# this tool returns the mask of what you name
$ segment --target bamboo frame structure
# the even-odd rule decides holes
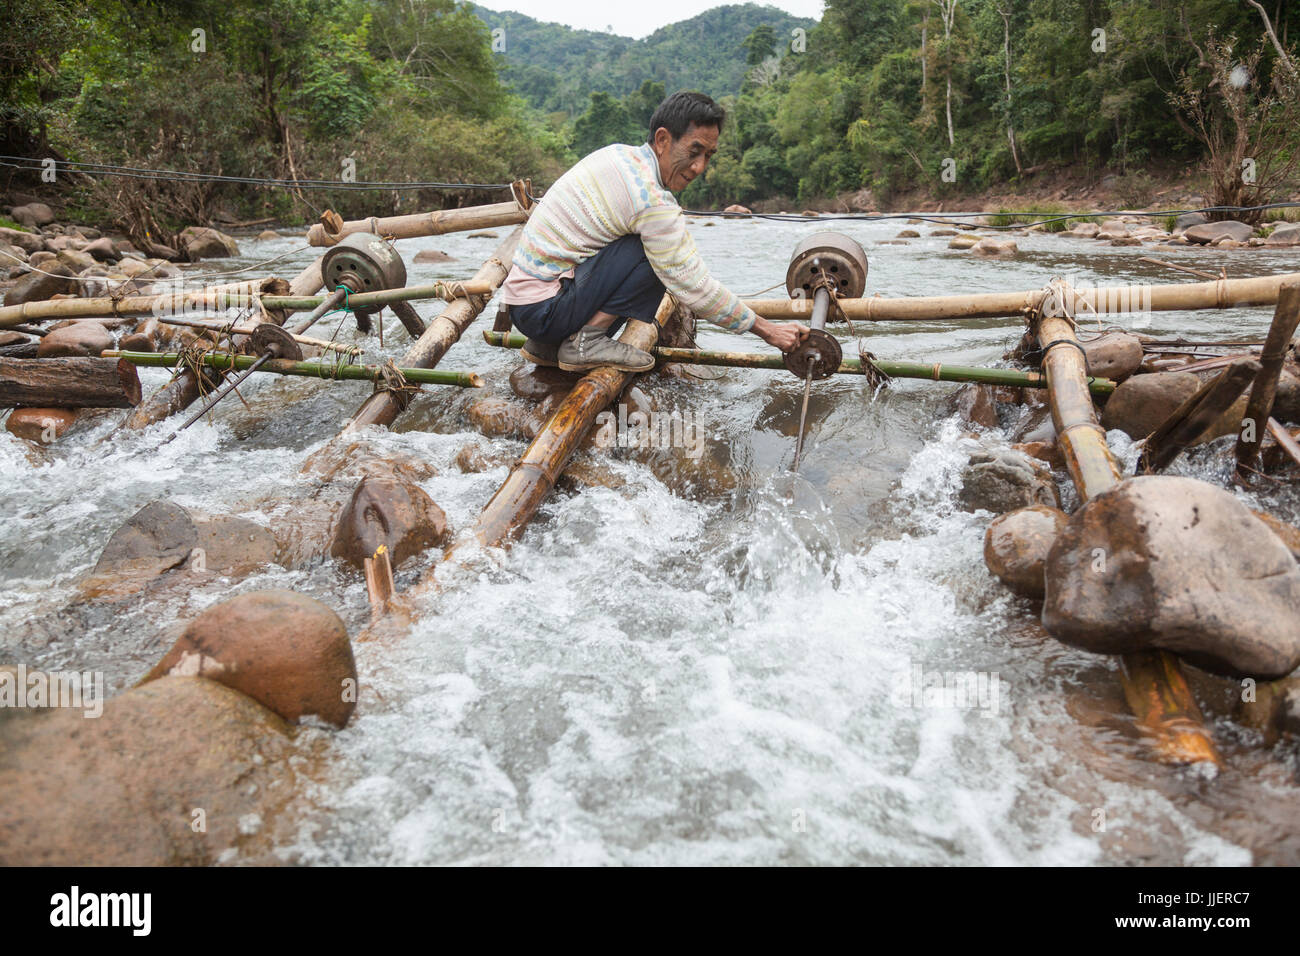
[[[263,363],[256,371],[291,376],[308,377],[325,380],[354,380],[383,381],[387,372],[386,367],[369,365],[348,365],[281,359],[272,359]],[[393,369],[411,384],[428,384],[475,388],[485,387],[482,378],[476,373],[417,368],[397,368]],[[180,353],[146,353],[117,350],[106,350],[101,354],[106,358],[122,358],[136,366],[173,368],[183,359]],[[220,371],[246,370],[258,361],[259,356],[207,351],[199,359],[203,364]]]
[[[873,360],[873,367],[891,377],[948,382],[970,382],[1013,387],[1047,388],[1047,379],[1042,373],[1008,369],[893,360]],[[667,362],[708,366],[788,371],[780,357],[756,352],[731,352],[669,347],[654,347],[651,351],[655,357]],[[521,349],[527,338],[519,334],[483,331],[485,343],[493,346],[514,349]],[[1118,385],[1113,380],[1089,376],[1089,389],[1093,395],[1109,395]],[[843,359],[835,374],[864,375],[860,359]]]
[[[1056,282],[1046,294],[1040,292],[1035,312],[1037,317],[1036,334],[1044,355],[1041,363],[1047,376],[1049,405],[1066,465],[1081,500],[1085,502],[1120,482],[1121,469],[1109,448],[1086,385],[1086,360],[1075,335],[1073,316],[1077,307],[1074,291],[1066,283]],[[1163,651],[1145,651],[1122,655],[1122,683],[1127,701],[1154,745],[1158,759],[1173,763],[1209,762],[1219,766],[1223,760],[1205,728],[1202,717],[1177,657]]]
[[[474,295],[454,301],[429,323],[428,329],[406,351],[399,364],[405,368],[431,369],[439,362],[486,306],[488,299],[505,279],[522,227],[516,227],[500,244],[471,280],[482,285],[489,290],[481,295]],[[403,399],[392,391],[378,390],[366,400],[343,429],[344,433],[372,425],[391,426],[405,406]]]
[[[1183,450],[1201,435],[1234,404],[1260,370],[1260,363],[1250,358],[1238,358],[1217,376],[1203,385],[1162,422],[1147,439],[1138,464],[1138,472],[1143,473],[1161,471],[1174,461]]]

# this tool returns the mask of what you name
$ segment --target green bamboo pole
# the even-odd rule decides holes
[[[437,298],[450,300],[474,295],[491,296],[495,290],[490,283],[479,281],[439,281],[430,284],[349,295],[346,301],[347,308],[354,311],[367,309],[402,301]],[[325,301],[328,296],[315,295],[311,296],[261,296],[261,304],[268,309],[283,309],[293,311],[304,311],[314,309]]]
[[[257,370],[276,374],[326,379],[365,380],[374,381],[382,378],[382,370],[379,366],[361,365],[332,365],[316,362],[297,362],[285,359],[273,359],[264,364]],[[485,386],[478,373],[451,371],[436,369],[400,368],[398,370],[409,383],[478,388]],[[180,353],[147,353],[116,350],[105,350],[102,357],[122,358],[138,366],[175,368],[181,359]],[[204,364],[223,371],[247,369],[258,360],[258,356],[234,355],[227,353],[207,352],[200,357]]]
[[[951,382],[968,382],[1015,387],[1047,388],[1047,380],[1043,373],[984,367],[892,360],[875,360],[876,369],[892,377]],[[732,352],[663,347],[657,347],[651,350],[655,356],[666,361],[688,364],[729,367],[784,370],[785,366],[779,356],[750,352]],[[483,337],[489,345],[517,349],[523,346],[526,337],[517,333],[501,333],[484,330]],[[1109,379],[1093,377],[1088,380],[1093,395],[1108,395],[1116,389],[1116,383]],[[863,375],[860,358],[843,359],[837,374]]]

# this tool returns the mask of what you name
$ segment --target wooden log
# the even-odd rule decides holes
[[[1300,272],[1282,275],[1169,285],[1143,285],[1074,289],[1080,303],[1079,316],[1092,314],[1089,309],[1104,315],[1136,311],[1158,311],[1233,308],[1276,304],[1280,283],[1300,280]],[[842,298],[835,302],[848,320],[891,321],[944,320],[985,318],[1023,315],[1033,308],[1041,297],[1042,289],[1019,292],[904,298]],[[766,319],[807,321],[813,304],[807,299],[755,299],[742,300],[751,308]]]
[[[1200,436],[1237,401],[1261,368],[1260,362],[1247,358],[1239,358],[1212,380],[1204,384],[1161,423],[1146,440],[1138,466],[1139,472],[1152,473],[1161,471],[1174,461],[1183,450]]]
[[[43,359],[18,359],[0,358],[0,406],[49,406],[61,408],[122,408],[136,406],[141,400],[141,386],[134,364],[121,359],[92,357],[68,357]]]
[[[429,325],[424,333],[408,349],[398,364],[406,368],[433,368],[462,335],[487,304],[487,299],[505,279],[522,227],[517,227],[500,244],[475,275],[473,281],[484,284],[490,291],[485,294],[458,299],[447,306]],[[372,425],[391,426],[404,407],[404,400],[391,390],[377,390],[362,405],[344,428],[345,433]]]
[[[1048,378],[1049,404],[1067,469],[1083,503],[1118,483],[1122,472],[1107,444],[1087,387],[1086,359],[1081,349],[1068,343],[1077,342],[1071,318],[1078,306],[1067,285],[1056,284],[1054,297],[1040,298],[1041,313],[1036,330],[1040,346],[1046,350],[1041,364]],[[1160,760],[1173,763],[1209,762],[1219,765],[1222,759],[1207,731],[1178,660],[1167,652],[1148,651],[1123,655],[1121,679],[1126,697]]]
[[[1277,306],[1260,356],[1259,369],[1253,385],[1235,450],[1236,463],[1235,474],[1238,481],[1248,483],[1253,480],[1260,467],[1260,448],[1266,424],[1270,416],[1280,375],[1291,340],[1300,322],[1300,282],[1287,282],[1281,287]]]
[[[1300,465],[1300,441],[1297,441],[1297,435],[1293,435],[1288,429],[1275,419],[1270,417],[1267,424],[1267,429],[1276,442],[1278,446],[1295,464]]]
[[[313,224],[307,232],[307,242],[313,246],[332,246],[347,235],[358,232],[366,232],[397,239],[419,237],[524,223],[528,217],[528,209],[516,201],[383,218],[372,217],[367,219],[344,222],[340,228],[334,231],[327,230],[322,223]]]

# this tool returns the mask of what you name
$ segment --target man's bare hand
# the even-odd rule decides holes
[[[784,352],[788,352],[796,348],[805,341],[810,331],[808,327],[800,324],[788,323],[778,324],[760,317],[754,325],[751,330],[765,341]]]

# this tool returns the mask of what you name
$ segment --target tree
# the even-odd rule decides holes
[[[580,157],[612,143],[631,141],[645,135],[636,131],[624,105],[618,100],[603,91],[591,92],[587,111],[575,121],[574,130],[573,149]]]
[[[753,30],[741,44],[741,48],[746,51],[746,65],[752,67],[762,63],[773,55],[773,50],[776,45],[777,40],[775,32],[769,24],[763,22]]]

